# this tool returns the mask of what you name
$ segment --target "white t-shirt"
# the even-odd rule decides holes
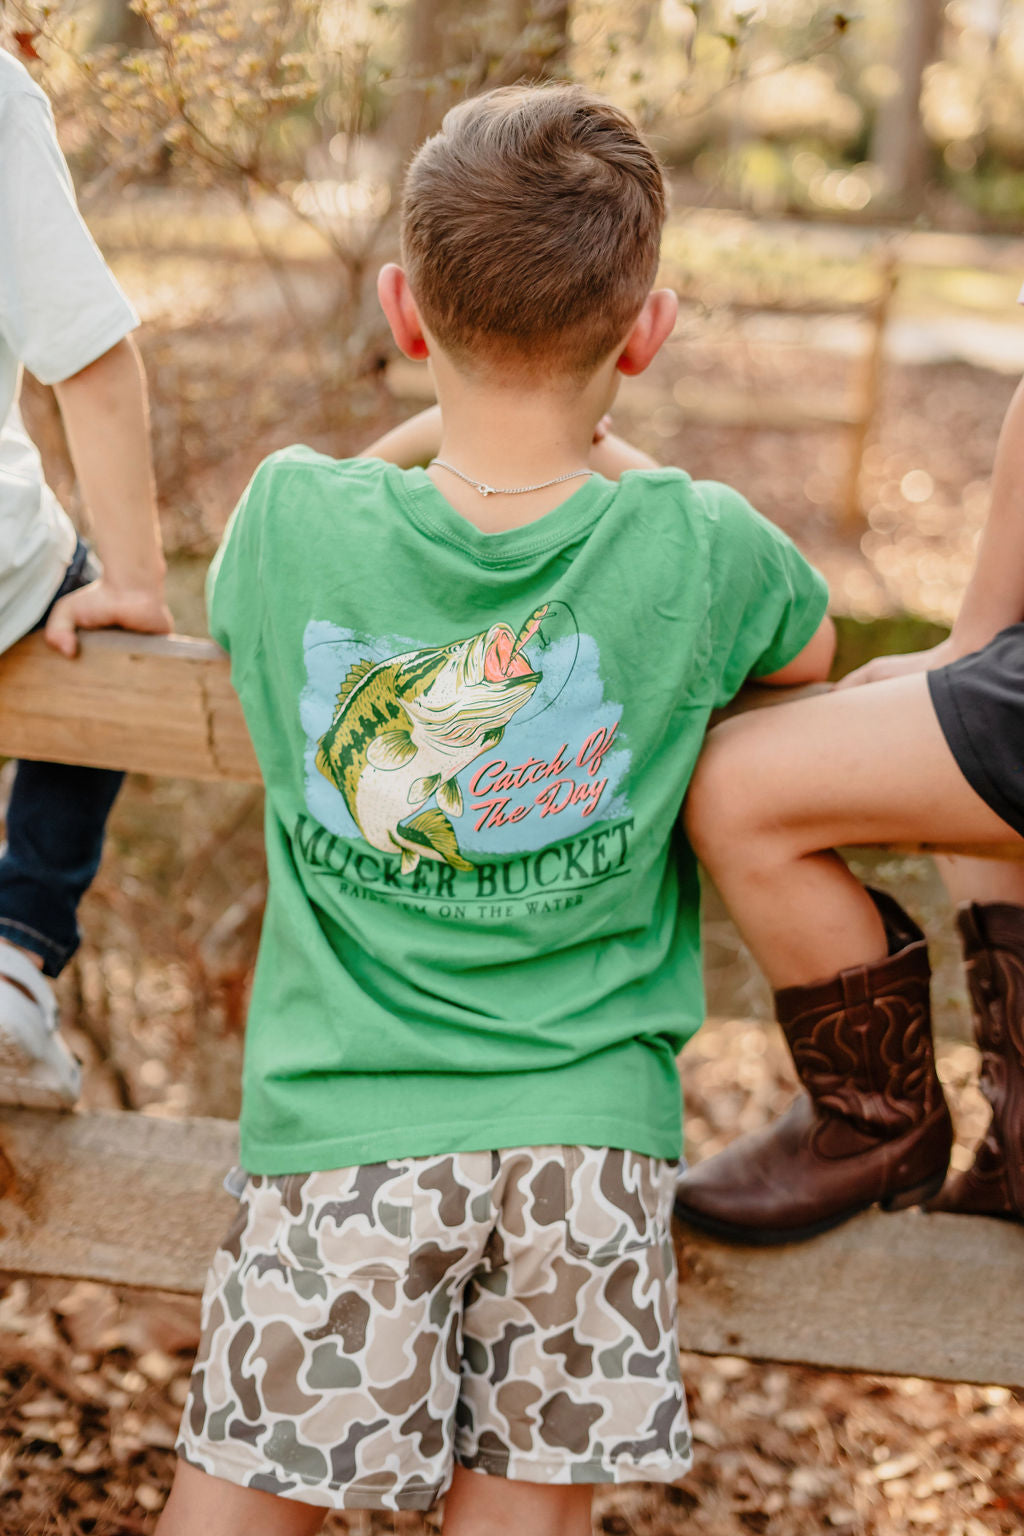
[[[58,145],[50,104],[20,63],[0,48],[0,652],[36,624],[61,583],[77,542],[74,528],[44,480],[39,454],[24,430],[17,405],[23,363],[44,385],[62,382],[104,354],[138,324],[138,318],[110,272],[77,209],[72,181]]]

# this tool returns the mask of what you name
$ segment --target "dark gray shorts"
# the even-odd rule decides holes
[[[976,793],[1017,833],[1024,837],[1024,622],[1003,630],[983,649],[928,674],[930,693],[941,728],[960,769]]]

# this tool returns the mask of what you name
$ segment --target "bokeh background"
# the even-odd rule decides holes
[[[428,377],[393,353],[372,293],[378,263],[394,255],[401,169],[415,146],[465,94],[523,78],[578,78],[636,114],[664,158],[674,195],[661,275],[682,297],[679,327],[653,369],[623,388],[615,425],[661,459],[733,484],[790,532],[830,579],[845,668],[877,652],[933,644],[953,618],[988,506],[995,439],[1024,356],[1024,3],[1020,0],[863,0],[849,11],[809,0],[502,0],[471,6],[452,0],[55,0],[0,0],[0,37],[48,91],[88,223],[140,313],[173,605],[181,632],[203,634],[202,576],[234,501],[262,455],[296,439],[343,457],[431,399]],[[880,1536],[919,1530],[973,1536],[1024,1530],[1024,1405],[1009,1391],[848,1376],[693,1357],[684,1361],[698,1443],[698,1467],[682,1487],[602,1492],[595,1527],[604,1532]],[[67,1031],[87,1066],[86,1105],[158,1115],[235,1115],[247,991],[265,893],[259,792],[133,777],[117,806],[103,870],[82,911],[87,941],[60,986]],[[145,1536],[165,1495],[198,1314],[195,1302],[0,1276],[0,1531],[7,1536]],[[792,1089],[765,990],[711,892],[706,916],[711,1020],[683,1058],[691,1152],[700,1155],[779,1111]],[[957,1107],[961,1163],[985,1122],[946,900],[930,862],[888,854],[854,859],[897,892],[934,936],[943,1072]],[[24,405],[55,489],[82,515],[53,397],[29,378]],[[329,1528],[361,1532],[436,1530],[434,1519],[348,1516]]]

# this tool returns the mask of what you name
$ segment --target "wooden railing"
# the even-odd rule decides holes
[[[872,1211],[811,1242],[772,1249],[725,1246],[690,1231],[680,1232],[680,1343],[684,1349],[844,1369],[1024,1387],[1024,1227],[981,1218]],[[236,1126],[216,1119],[167,1120],[141,1114],[1,1110],[0,1115],[0,1270],[193,1293],[200,1289],[210,1254],[231,1216],[232,1203],[220,1182],[237,1155]],[[208,641],[103,633],[83,636],[80,658],[68,664],[34,635],[0,658],[0,753],[208,780],[259,781],[257,765],[223,654]]]

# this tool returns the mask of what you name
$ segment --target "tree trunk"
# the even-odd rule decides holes
[[[130,8],[128,0],[103,0],[96,11],[96,19],[90,39],[90,47],[112,46],[122,53],[152,46],[154,39],[147,22]]]
[[[460,93],[449,75],[460,64],[468,66],[464,36],[460,26],[461,0],[414,0],[409,9],[408,38],[404,87],[394,109],[391,121],[392,135],[404,161],[415,147],[438,127],[445,112]]]
[[[556,79],[565,74],[567,64],[571,7],[569,0],[511,0],[510,8],[514,40],[512,50],[504,62],[502,73],[511,72],[516,65],[520,66],[513,78]]]
[[[445,113],[456,102],[483,90],[524,80],[559,78],[566,70],[571,0],[496,0],[481,13],[468,10],[462,0],[412,0],[409,13],[406,83],[391,114],[389,137],[403,163],[422,140],[437,129]]]
[[[945,0],[904,0],[902,30],[894,63],[899,79],[898,90],[881,104],[873,138],[872,156],[883,175],[886,201],[906,212],[912,212],[920,205],[930,169],[931,147],[921,118],[920,101],[924,71],[939,53],[945,5]]]

